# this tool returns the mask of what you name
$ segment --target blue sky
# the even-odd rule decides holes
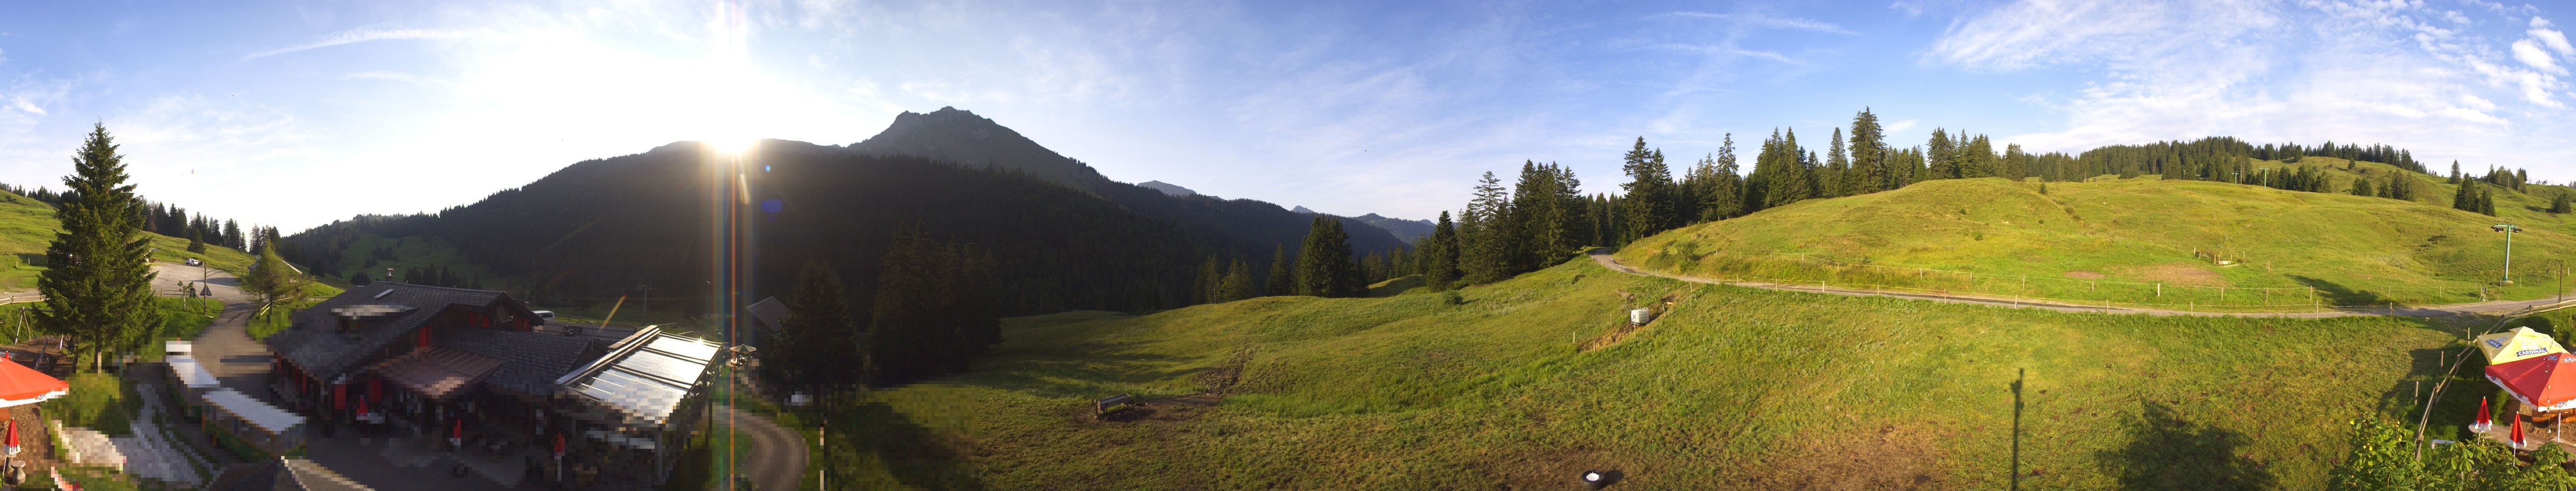
[[[1334,213],[1424,218],[1462,205],[1478,172],[1511,172],[1524,159],[1570,164],[1592,191],[1615,191],[1618,156],[1640,135],[1684,166],[1731,134],[1745,153],[1773,128],[1792,127],[1821,153],[1825,135],[1866,105],[1889,123],[1892,144],[1917,146],[1934,127],[1963,128],[2043,151],[2225,134],[2262,142],[2384,142],[2413,150],[2420,159],[2531,168],[2536,180],[2576,180],[2569,6],[2444,0],[2369,2],[2094,1],[1700,2],[815,2],[372,3],[190,2],[15,2],[0,6],[0,182],[57,187],[81,134],[95,121],[117,134],[144,194],[203,212],[296,230],[361,213],[409,213],[460,205],[585,159],[633,154],[676,140],[768,137],[845,145],[879,132],[897,113],[953,106],[992,118],[1122,181],[1164,180],[1218,196],[1259,199]]]

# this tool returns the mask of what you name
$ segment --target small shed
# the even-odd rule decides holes
[[[211,409],[203,423],[209,434],[221,439],[228,436],[259,450],[273,455],[289,453],[305,444],[302,428],[306,418],[230,389],[217,389],[204,393],[203,398]]]

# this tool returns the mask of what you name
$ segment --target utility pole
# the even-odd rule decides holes
[[[2511,224],[2496,224],[2491,227],[2492,229],[2506,234],[2504,266],[2504,271],[2498,283],[2500,285],[2511,285],[2510,274],[2510,266],[2511,240],[2513,233],[2518,232],[2519,227]]]

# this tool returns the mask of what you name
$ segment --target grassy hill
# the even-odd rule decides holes
[[[61,229],[54,216],[54,207],[46,203],[12,193],[0,192],[0,292],[31,292],[35,290],[35,276],[44,269],[44,251]],[[190,258],[203,260],[217,269],[236,272],[246,271],[254,259],[243,251],[208,245],[204,254],[186,252],[187,239],[152,234],[155,261],[180,262]]]
[[[2454,345],[2447,328],[2394,317],[2310,320],[2178,318],[2069,313],[1711,286],[1614,273],[1586,261],[1574,261],[1496,284],[1465,289],[1458,305],[1437,294],[1353,299],[1270,297],[1132,316],[1088,311],[1010,320],[998,352],[962,376],[868,393],[832,423],[858,422],[870,444],[838,447],[836,483],[863,488],[1040,489],[1074,484],[1094,489],[1561,489],[1586,468],[1620,471],[1627,489],[2003,489],[2015,478],[2024,489],[2169,488],[2321,488],[2331,461],[2345,454],[2344,417],[2402,408],[2412,382],[2435,366],[2434,348]],[[1641,330],[1623,331],[1620,312],[1629,299],[1677,299],[1672,312]],[[1120,421],[1093,421],[1091,399],[1128,392],[1156,402]]]
[[[2080,182],[2011,182],[1996,178],[1928,181],[1894,191],[1798,203],[1728,220],[1695,225],[1638,241],[1617,254],[1623,263],[1687,274],[1934,290],[2197,309],[2308,310],[2310,305],[2454,304],[2492,298],[2530,299],[2556,295],[2560,260],[2576,252],[2576,237],[2564,232],[2576,222],[2541,212],[2549,197],[2506,192],[2496,194],[2501,218],[2448,209],[2451,186],[2430,179],[2419,202],[2198,181],[2160,180],[2151,177]],[[2495,223],[2518,223],[2528,228],[2514,237],[2513,286],[2491,291],[2482,286],[2502,274],[2504,236],[2488,228]],[[2336,159],[2333,173],[2350,179]]]

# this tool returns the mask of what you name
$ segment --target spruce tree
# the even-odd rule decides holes
[[[1860,194],[1858,173],[1853,172],[1846,148],[1845,138],[1840,128],[1833,128],[1827,156],[1827,180],[1830,184],[1827,192],[1822,194],[1826,197],[1839,197]]]
[[[130,345],[161,321],[153,304],[151,282],[154,276],[149,265],[150,240],[140,230],[141,206],[110,134],[97,123],[73,158],[74,174],[64,178],[68,197],[55,210],[62,229],[46,249],[49,268],[40,273],[37,281],[46,309],[29,309],[39,330],[69,336],[74,342],[75,366],[84,355],[94,365],[107,352]]]
[[[2562,191],[2556,194],[2547,212],[2554,214],[2565,214],[2575,210],[2571,210],[2571,206],[2576,204],[2571,204],[2570,192]]]
[[[2349,190],[2350,194],[2358,196],[2376,196],[2378,192],[2372,185],[2369,179],[2365,176],[2356,175],[2352,180]]]
[[[1226,273],[1219,283],[1219,295],[1216,302],[1228,302],[1250,298],[1254,295],[1250,268],[1244,260],[1238,258],[1231,261]]]
[[[1347,242],[1348,238],[1339,220],[1328,215],[1318,214],[1310,226],[1310,231],[1301,246],[1296,272],[1296,295],[1323,297],[1352,297],[1361,294],[1364,286],[1359,284],[1360,274],[1352,260],[1351,249]]]
[[[1449,212],[1443,210],[1438,216],[1433,233],[1429,236],[1423,249],[1425,285],[1436,291],[1442,291],[1454,288],[1460,279],[1458,263],[1459,247],[1459,238],[1456,228],[1451,219]]]
[[[1293,264],[1284,252],[1284,247],[1274,245],[1274,255],[1264,282],[1263,295],[1268,296],[1285,296],[1294,294]]]
[[[851,310],[850,300],[844,284],[833,269],[821,262],[808,262],[803,268],[785,303],[788,314],[780,319],[778,329],[770,334],[773,348],[763,354],[772,361],[761,366],[773,370],[791,383],[806,385],[838,384],[866,380],[869,376],[858,363],[854,363],[851,354],[873,352],[860,346],[860,330]]]
[[[1710,221],[1721,220],[1741,215],[1744,209],[1743,182],[1733,148],[1731,133],[1725,135],[1722,146],[1712,160],[1703,160],[1714,165],[1709,170],[1708,184],[1698,190],[1701,214],[1700,221]]]
[[[1628,209],[1623,210],[1625,223],[1620,243],[1624,244],[1669,228],[1674,221],[1670,189],[1673,185],[1670,172],[1659,149],[1652,152],[1646,148],[1644,140],[1640,136],[1630,151],[1623,157],[1622,172],[1631,178],[1630,182],[1622,184]]]
[[[1509,262],[1511,251],[1518,249],[1512,243],[1507,229],[1500,227],[1501,216],[1512,206],[1498,179],[1490,172],[1486,172],[1474,189],[1473,198],[1461,220],[1459,264],[1465,283],[1470,285],[1490,283],[1507,278],[1511,275]]]
[[[1210,255],[1202,263],[1197,273],[1192,294],[1192,303],[1197,304],[1222,302],[1221,285],[1223,278],[1223,272],[1220,260],[1216,256]]]
[[[271,248],[262,250],[257,256],[252,268],[242,280],[242,289],[253,296],[257,305],[262,308],[277,308],[289,306],[299,303],[305,299],[306,281]]]
[[[1883,130],[1874,114],[1867,107],[1855,116],[1851,127],[1848,150],[1851,154],[1854,169],[1863,174],[1861,193],[1895,189],[1895,177],[1887,155],[1888,149],[1884,141]]]
[[[223,224],[224,246],[239,250],[245,248],[244,236],[236,220],[226,219]]]
[[[1976,135],[1958,152],[1963,161],[1962,170],[1963,177],[1975,178],[1980,177],[1993,177],[2001,175],[1998,169],[1997,160],[1988,137],[1984,135]]]
[[[1925,159],[1930,166],[1931,175],[1926,179],[1955,179],[1963,176],[1953,143],[1945,128],[1936,128],[1932,133],[1927,143]]]

